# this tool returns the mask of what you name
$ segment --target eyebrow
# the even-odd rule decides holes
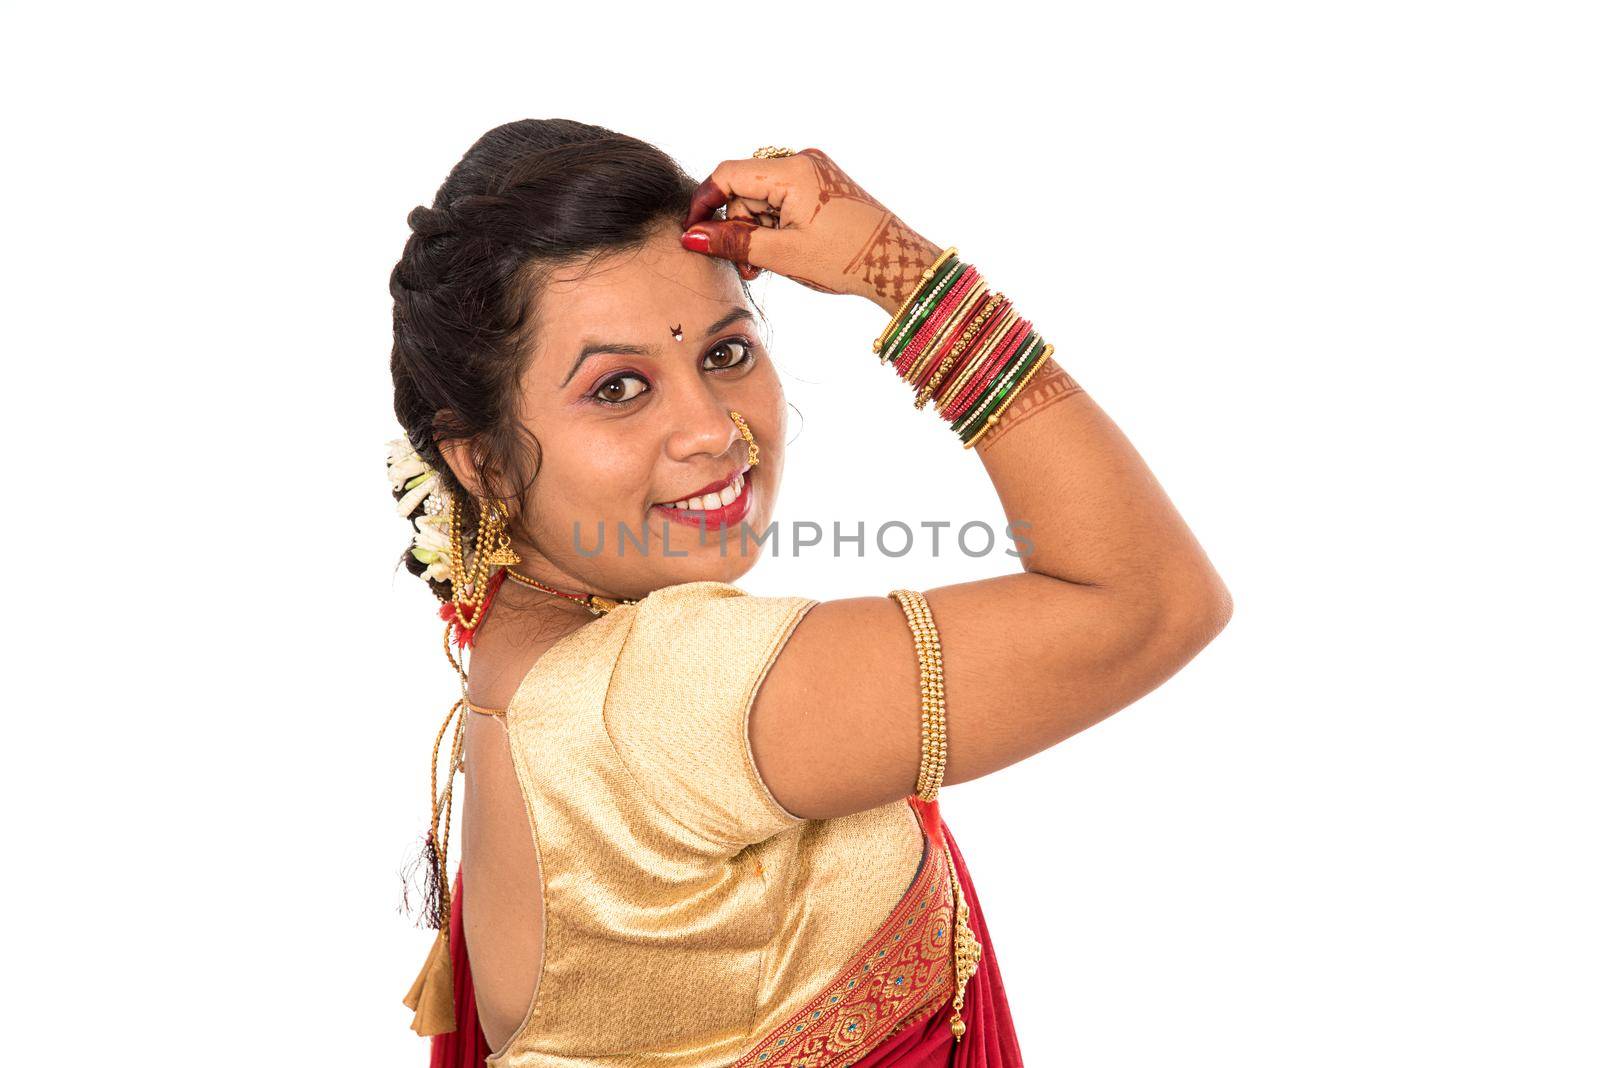
[[[661,346],[645,346],[621,343],[589,342],[582,347],[576,360],[561,384],[564,388],[571,380],[581,365],[589,356],[602,353],[647,356],[658,355]],[[702,336],[702,341],[742,319],[754,321],[754,317],[748,308],[735,306],[708,327]]]

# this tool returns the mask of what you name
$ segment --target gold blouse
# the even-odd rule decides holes
[[[505,710],[511,750],[544,878],[545,939],[535,1003],[513,1037],[486,1062],[492,1068],[553,1068],[650,1065],[656,1068],[799,1064],[802,1039],[831,1051],[809,1063],[850,1063],[837,1050],[859,1037],[874,1046],[888,1030],[924,1018],[948,998],[954,982],[949,950],[950,875],[941,850],[929,847],[915,798],[835,819],[805,821],[782,808],[759,777],[750,751],[746,719],[756,690],[786,639],[815,599],[750,595],[726,582],[696,581],[658,589],[634,605],[622,605],[558,641],[532,667]],[[831,1038],[806,1031],[830,1028]]]

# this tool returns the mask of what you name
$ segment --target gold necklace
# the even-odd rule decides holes
[[[637,604],[632,600],[618,600],[607,598],[594,594],[577,594],[563,591],[547,585],[506,566],[504,570],[507,577],[520,584],[547,594],[563,598],[583,605],[589,609],[592,614],[598,616],[606,613],[622,604]]]

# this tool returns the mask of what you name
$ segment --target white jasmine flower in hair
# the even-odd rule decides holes
[[[407,491],[397,500],[396,511],[403,517],[408,517],[424,499],[434,492],[438,485],[437,473],[430,468],[404,483],[403,488]]]
[[[449,581],[451,577],[449,545],[449,515],[442,513],[424,514],[415,521],[416,531],[412,552],[413,557],[428,566],[423,577],[438,581]]]
[[[414,521],[411,555],[425,566],[424,577],[436,581],[451,581],[449,502],[437,472],[422,459],[406,438],[397,438],[388,442],[388,473],[392,491],[401,493],[396,503],[397,513],[408,519],[420,503],[424,513]]]
[[[397,513],[403,517],[409,517],[419,503],[439,486],[437,472],[421,458],[405,438],[388,441],[388,472],[392,491],[404,491],[396,504]]]
[[[432,469],[419,455],[406,438],[397,438],[388,442],[388,472],[392,490],[398,491],[409,480]]]

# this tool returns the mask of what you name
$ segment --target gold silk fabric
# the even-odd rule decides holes
[[[665,587],[592,621],[547,650],[522,682],[505,712],[511,749],[543,873],[546,940],[535,1002],[517,1033],[487,1061],[490,1068],[591,1068],[598,1065],[673,1068],[789,1063],[786,1057],[762,1057],[784,1032],[850,987],[865,946],[875,960],[903,922],[911,936],[941,940],[926,951],[918,1004],[894,1008],[900,1022],[931,1011],[952,989],[945,956],[948,869],[935,849],[924,869],[924,831],[915,807],[903,801],[837,819],[804,820],[785,811],[767,790],[751,758],[746,720],[755,692],[779,650],[814,599],[750,595],[726,582],[700,581]],[[910,931],[919,903],[941,920]],[[855,1023],[833,1024],[843,1036]]]

